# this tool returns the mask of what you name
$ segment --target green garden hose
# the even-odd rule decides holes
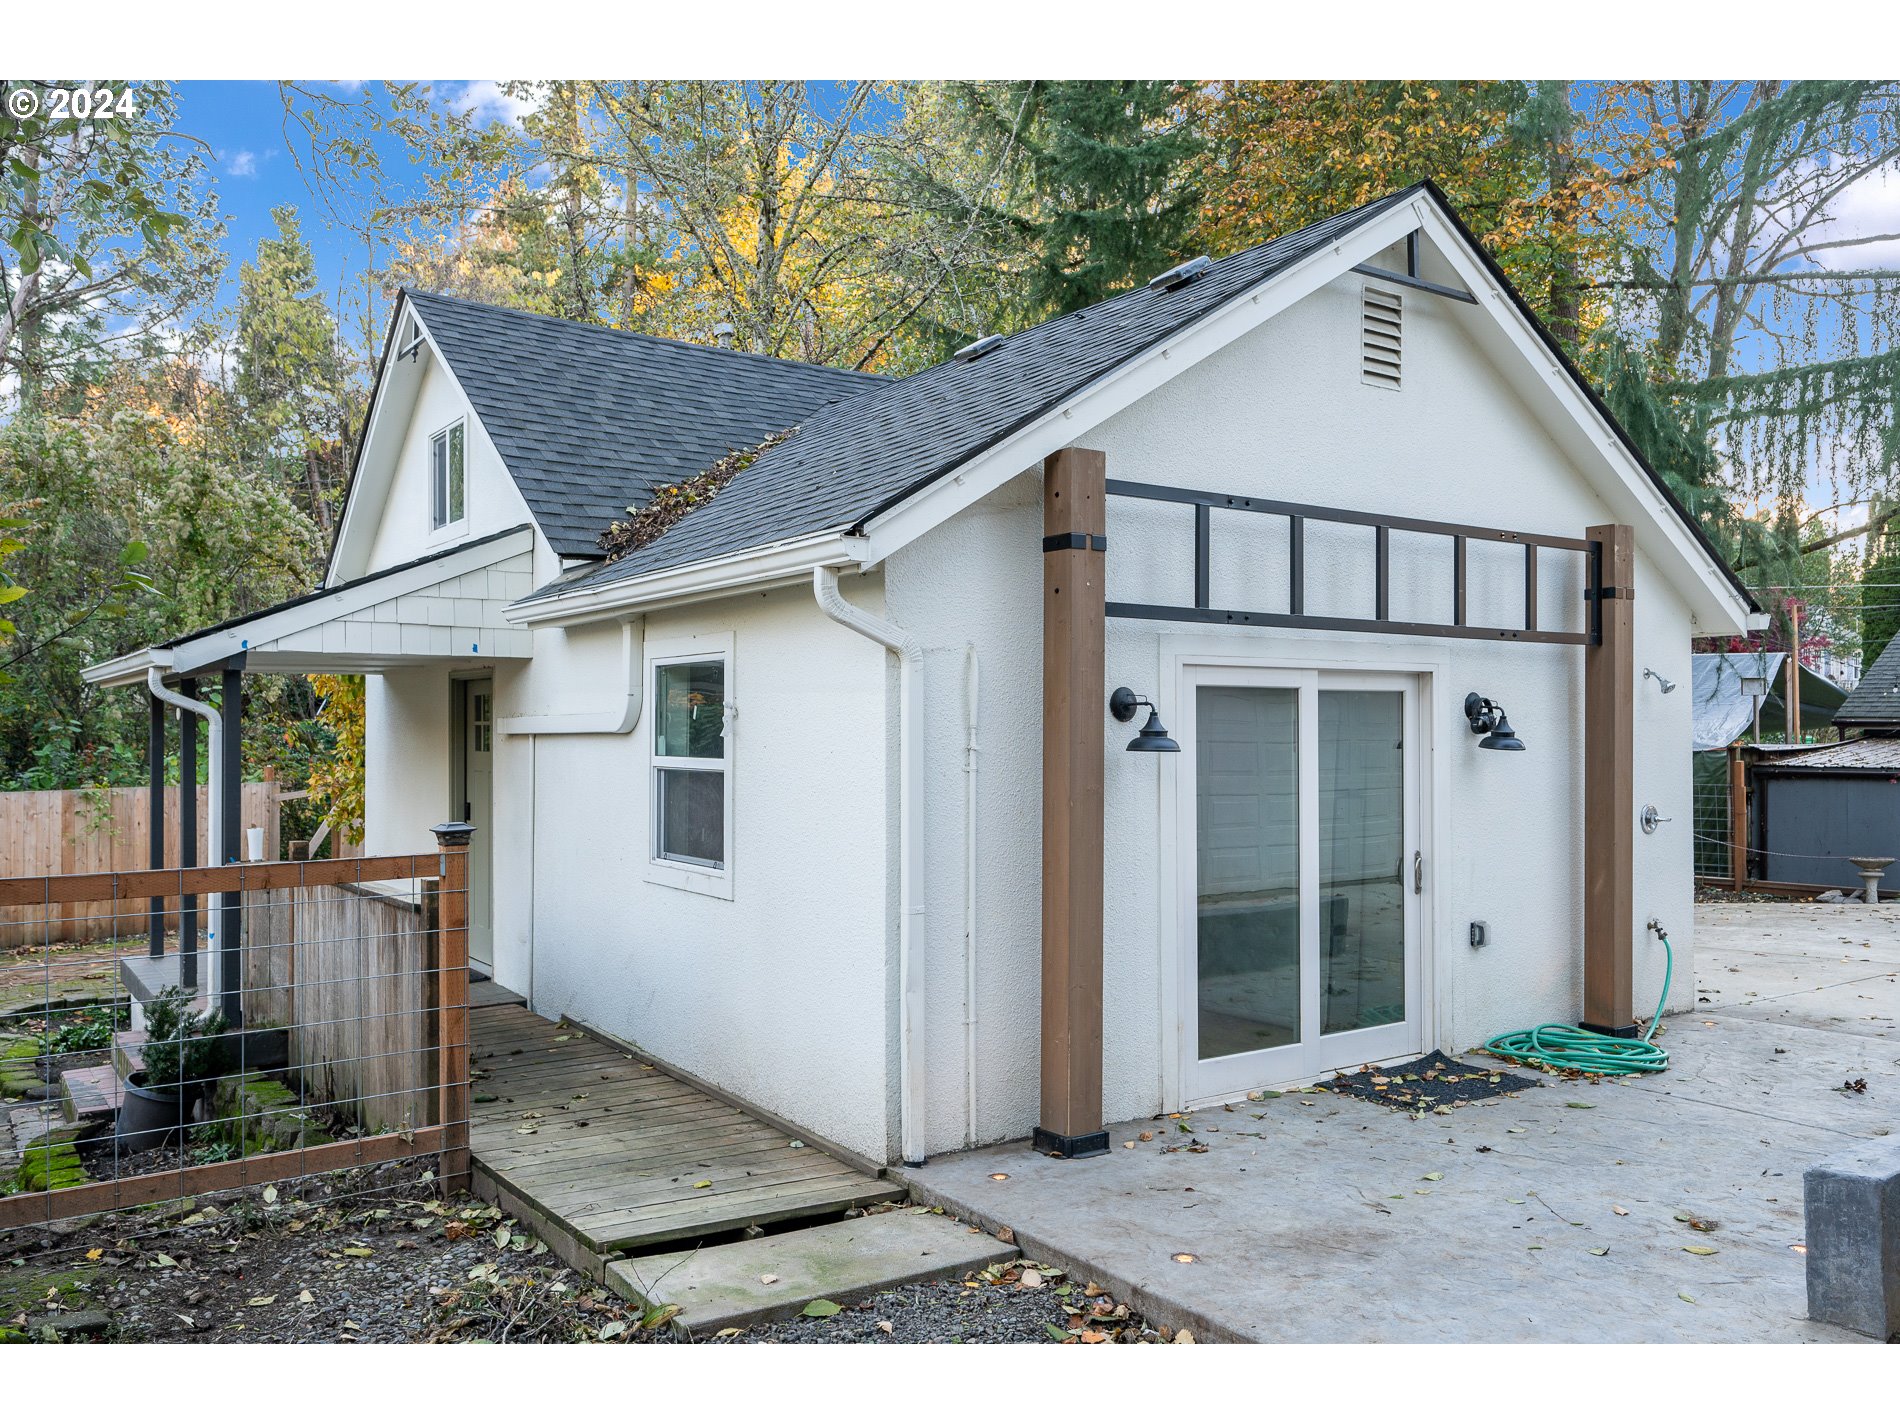
[[[1616,1076],[1663,1071],[1668,1065],[1668,1051],[1651,1043],[1666,1004],[1673,972],[1673,951],[1667,936],[1658,922],[1650,925],[1662,941],[1666,954],[1664,983],[1655,1015],[1640,1039],[1625,1039],[1561,1023],[1548,1023],[1491,1038],[1483,1047],[1491,1055],[1560,1071],[1569,1070],[1595,1075]]]

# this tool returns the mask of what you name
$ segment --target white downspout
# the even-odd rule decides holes
[[[220,711],[210,704],[189,698],[165,686],[159,668],[147,667],[147,688],[159,700],[206,719],[210,734],[207,829],[209,853],[206,861],[213,866],[222,865],[224,789],[223,723]],[[211,972],[207,991],[214,997],[224,987],[218,983],[222,963],[218,953],[217,937],[222,924],[224,892],[211,894],[206,923],[206,953]]]
[[[964,959],[965,963],[964,1018],[966,1082],[966,1146],[975,1147],[978,1136],[978,1082],[977,1031],[978,973],[977,900],[978,761],[979,757],[980,659],[974,643],[966,646],[965,720],[965,776]]]
[[[497,727],[503,735],[625,735],[637,725],[642,707],[644,684],[643,656],[644,640],[644,617],[636,615],[620,618],[622,673],[614,689],[614,699],[603,711],[592,713],[521,714],[498,718]]]
[[[900,1152],[905,1165],[920,1166],[925,1160],[923,1113],[925,1099],[925,987],[921,960],[924,941],[922,648],[905,630],[845,600],[839,592],[837,570],[819,565],[813,568],[814,596],[826,616],[897,654],[900,660],[899,734],[900,741],[899,818],[899,1068]]]

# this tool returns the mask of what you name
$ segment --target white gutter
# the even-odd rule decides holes
[[[507,606],[502,613],[508,623],[532,627],[568,625],[600,621],[630,613],[718,597],[736,590],[804,583],[814,565],[861,565],[867,545],[863,539],[833,532],[807,537],[557,595],[530,597]]]
[[[965,739],[964,994],[964,1023],[966,1079],[966,1146],[973,1147],[977,1144],[978,1124],[977,1012],[978,1008],[977,880],[978,780],[980,689],[980,661],[975,643],[966,646]]]
[[[153,666],[147,669],[147,687],[153,696],[166,703],[205,719],[210,730],[207,831],[209,852],[207,862],[214,866],[222,864],[224,800],[224,726],[220,710],[208,703],[189,698],[165,686],[159,667]],[[217,992],[224,988],[218,981],[222,971],[217,942],[226,894],[222,891],[211,894],[206,932],[207,959],[212,968],[214,1003]]]
[[[498,718],[497,727],[505,735],[621,735],[631,732],[638,722],[643,700],[643,616],[626,616],[621,619],[621,643],[622,675],[616,686],[616,702],[603,712],[566,714],[524,714]]]
[[[845,600],[839,591],[837,570],[821,565],[812,568],[814,594],[820,610],[833,620],[900,656],[899,734],[900,745],[899,810],[899,1100],[901,1157],[907,1166],[920,1166],[925,1160],[923,1121],[925,1098],[925,985],[921,960],[924,940],[922,647],[903,629]]]

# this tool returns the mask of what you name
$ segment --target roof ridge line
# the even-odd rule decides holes
[[[399,296],[414,301],[434,301],[499,313],[508,316],[556,324],[565,327],[684,349],[693,352],[766,363],[776,367],[791,367],[834,375],[860,378],[870,383],[889,384],[894,378],[853,368],[779,357],[768,354],[700,343],[638,330],[530,311],[501,304],[400,286]]]

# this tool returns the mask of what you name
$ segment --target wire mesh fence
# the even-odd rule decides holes
[[[444,1186],[458,1186],[468,1170],[468,1050],[465,849],[446,843],[438,853],[324,862],[268,863],[166,871],[0,879],[0,901],[14,924],[32,924],[37,943],[0,952],[0,1229],[407,1158],[437,1155]]]
[[[1695,752],[1693,759],[1694,870],[1698,878],[1732,879],[1734,870],[1730,815],[1730,776],[1727,751]]]

